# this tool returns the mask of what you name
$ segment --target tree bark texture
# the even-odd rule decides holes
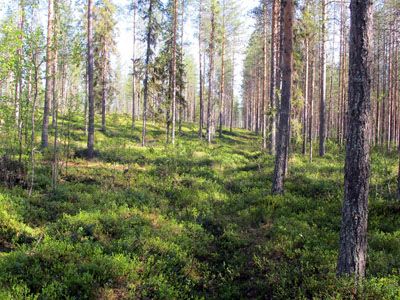
[[[368,200],[370,165],[369,159],[370,113],[370,89],[371,83],[370,66],[371,62],[370,47],[370,36],[372,21],[372,0],[352,0],[350,5],[351,11],[351,21],[349,46],[349,94],[346,151],[344,190],[344,200],[342,212],[342,222],[340,236],[340,249],[338,261],[338,275],[353,274],[357,279],[365,275],[367,249],[367,234]]]

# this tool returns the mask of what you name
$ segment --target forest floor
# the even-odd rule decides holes
[[[59,183],[55,191],[51,190],[51,153],[38,154],[35,184],[31,197],[26,188],[19,186],[12,188],[0,187],[0,299],[351,299],[400,299],[400,203],[394,200],[397,162],[396,155],[372,154],[368,269],[366,282],[355,285],[351,279],[337,279],[335,269],[337,258],[343,188],[343,150],[329,142],[326,158],[315,157],[312,162],[294,150],[291,156],[285,196],[272,196],[270,192],[273,167],[273,157],[260,151],[260,137],[243,130],[227,131],[211,145],[198,141],[196,128],[185,124],[175,147],[165,144],[165,129],[149,124],[149,147],[143,148],[139,146],[140,126],[132,133],[128,117],[110,116],[106,133],[96,132],[97,159],[89,162],[81,158],[86,141],[82,128],[82,119],[77,118],[62,127],[71,130],[60,134],[70,140],[70,145],[61,144]],[[72,158],[65,164],[66,148]]]

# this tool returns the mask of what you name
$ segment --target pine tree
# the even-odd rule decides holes
[[[290,135],[290,122],[291,100],[292,77],[293,59],[293,32],[294,4],[292,0],[282,0],[281,3],[283,15],[283,26],[282,61],[282,82],[281,101],[279,115],[279,130],[277,146],[277,152],[275,162],[275,166],[272,190],[272,194],[282,194],[284,190],[284,181]]]
[[[88,88],[88,131],[87,154],[87,158],[91,160],[94,156],[94,141],[95,129],[94,125],[95,111],[94,86],[94,58],[93,35],[93,0],[88,0],[87,5],[87,66]]]
[[[157,37],[159,33],[160,29],[160,24],[157,16],[157,12],[162,8],[162,3],[158,0],[139,0],[138,5],[143,18],[146,22],[146,26],[144,40],[146,44],[145,58],[144,67],[143,92],[143,115],[142,122],[143,120],[142,135],[142,146],[146,146],[146,130],[148,109],[149,95],[149,82],[151,74],[151,66],[154,53],[153,50],[157,42]]]
[[[340,248],[338,262],[338,275],[353,275],[357,278],[364,277],[367,258],[367,235],[368,201],[370,166],[369,158],[370,140],[370,98],[371,76],[370,70],[371,60],[371,53],[370,49],[372,21],[372,0],[362,1],[352,0],[350,6],[351,12],[349,74],[348,132],[346,146],[345,176],[344,187],[344,199],[342,213],[342,222],[340,234]]]
[[[54,32],[55,15],[54,8],[54,0],[48,0],[48,15],[47,34],[47,38],[46,69],[46,76],[45,97],[44,101],[43,122],[42,130],[41,143],[42,147],[44,148],[48,147],[48,134],[49,118],[50,104],[52,101],[52,78],[56,75],[52,73],[53,69],[54,59],[54,39],[55,41]]]

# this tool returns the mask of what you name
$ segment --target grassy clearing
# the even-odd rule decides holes
[[[296,154],[291,157],[285,196],[274,197],[270,195],[273,158],[259,150],[259,137],[244,131],[227,132],[211,146],[197,140],[196,128],[186,125],[176,147],[166,146],[164,129],[151,124],[149,130],[149,146],[145,149],[139,146],[140,127],[132,133],[128,118],[112,116],[108,120],[109,127],[106,133],[96,132],[97,159],[90,162],[80,158],[86,141],[78,117],[70,123],[70,159],[66,167],[63,162],[58,190],[51,192],[49,152],[40,156],[34,193],[30,198],[27,191],[18,187],[11,189],[0,187],[0,299],[7,299],[290,299],[346,299],[355,297],[355,283],[350,279],[337,279],[335,273],[338,245],[343,179],[343,153],[333,144],[329,145],[329,154],[310,163],[306,157]],[[392,198],[395,190],[396,157],[374,154],[372,168],[369,233],[368,279],[358,287],[358,299],[400,299],[400,204]]]

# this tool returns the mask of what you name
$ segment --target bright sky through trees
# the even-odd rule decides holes
[[[400,0],[4,0],[0,2],[0,299],[378,299],[400,299],[400,13]]]
[[[117,28],[118,28],[117,42],[118,56],[113,58],[114,63],[122,65],[123,75],[127,76],[130,71],[132,52],[132,16],[127,8],[131,5],[131,0],[115,0],[114,2],[118,8]],[[238,44],[238,48],[237,63],[235,73],[236,80],[235,83],[235,92],[237,97],[241,96],[240,90],[241,88],[244,54],[250,36],[254,28],[255,19],[251,17],[251,12],[258,4],[258,0],[247,0],[240,3],[242,8],[239,14],[240,18],[243,23],[241,27],[241,40]],[[198,52],[198,44],[196,41],[196,29],[193,23],[193,16],[185,19],[184,34],[185,44],[184,46],[186,54],[196,57]],[[1,20],[9,9],[17,6],[17,1],[0,0],[0,18]],[[40,21],[44,26],[47,21],[47,7],[43,4],[41,8]],[[138,50],[143,51],[143,44],[138,43]],[[78,4],[76,13],[81,13]],[[196,66],[198,66],[198,61],[195,59]],[[144,24],[138,24],[139,27]]]

